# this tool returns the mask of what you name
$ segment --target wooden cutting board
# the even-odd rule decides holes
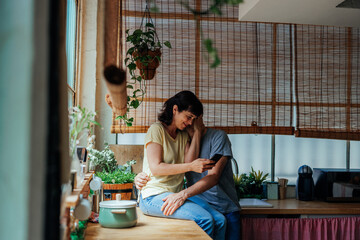
[[[144,153],[144,145],[110,145],[110,149],[113,151],[118,164],[122,165],[126,163],[126,161],[132,160],[136,160],[137,162],[136,164],[132,166],[132,170],[135,174],[136,173],[142,172],[143,159]]]

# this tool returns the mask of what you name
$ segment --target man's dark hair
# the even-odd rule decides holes
[[[203,114],[203,105],[193,92],[189,91],[182,91],[167,100],[164,104],[160,114],[159,113],[158,120],[166,125],[170,125],[172,121],[173,117],[173,106],[177,104],[179,112],[181,112],[185,110],[190,112],[194,114],[194,115],[198,117]]]

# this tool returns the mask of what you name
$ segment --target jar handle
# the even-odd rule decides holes
[[[112,210],[111,213],[116,214],[126,214],[127,210],[123,209],[121,210]]]

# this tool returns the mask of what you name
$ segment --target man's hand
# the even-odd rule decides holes
[[[204,126],[202,115],[200,116],[194,120],[193,124],[192,124],[194,127],[194,132],[198,132],[196,131],[200,132],[201,135],[205,128],[205,124]]]
[[[146,173],[142,172],[138,174],[137,174],[134,180],[135,185],[137,189],[141,190],[147,183],[150,179],[150,178]]]
[[[191,139],[192,138],[193,138],[195,132],[199,132],[201,135],[205,128],[205,126],[203,122],[202,115],[200,116],[194,120],[192,125],[186,128],[187,131]]]
[[[190,168],[191,170],[189,171],[195,171],[193,172],[201,173],[211,169],[215,166],[215,161],[214,161],[207,159],[205,159],[199,158],[191,162]]]
[[[171,215],[181,206],[182,206],[187,198],[184,192],[181,192],[177,193],[171,194],[166,197],[163,199],[162,199],[164,202],[161,208],[161,210],[165,216],[167,216]]]

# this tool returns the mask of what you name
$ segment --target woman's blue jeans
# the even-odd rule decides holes
[[[173,194],[170,192],[160,194],[143,199],[140,195],[140,208],[144,214],[154,216],[163,217],[192,220],[196,222],[208,235],[214,239],[218,239],[220,240],[225,239],[226,225],[226,219],[223,214],[212,208],[207,202],[196,196],[190,198],[179,208],[170,216],[165,216],[161,210],[161,206],[163,205],[164,201],[161,200],[168,195]]]

